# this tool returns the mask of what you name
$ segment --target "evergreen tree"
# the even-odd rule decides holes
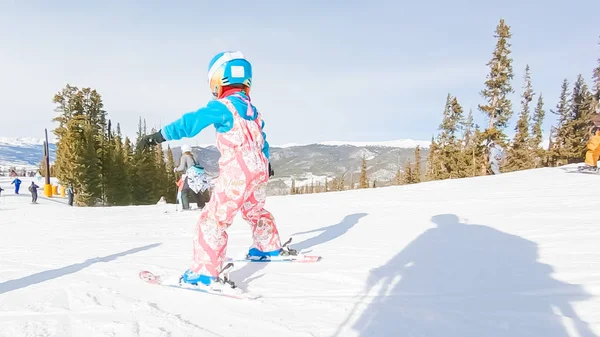
[[[114,158],[113,175],[114,182],[113,182],[115,190],[113,196],[115,205],[127,205],[131,204],[131,193],[130,195],[131,188],[129,178],[127,172],[127,156],[125,152],[125,149],[119,124],[117,124],[117,129],[116,134],[113,140],[114,146],[114,152],[112,156]]]
[[[455,97],[448,96],[449,102],[446,107],[444,114],[444,118],[439,128],[441,132],[439,136],[438,142],[440,150],[438,155],[441,169],[438,178],[441,179],[464,177],[466,173],[461,152],[462,148],[462,140],[459,136],[463,123],[463,109]]]
[[[565,163],[562,159],[566,141],[568,129],[567,126],[571,119],[570,117],[569,92],[569,84],[567,79],[564,79],[561,87],[561,91],[558,104],[557,102],[556,110],[551,109],[552,113],[558,116],[558,125],[554,128],[553,137],[551,140],[552,145],[549,149],[549,161],[554,165],[560,165]]]
[[[545,151],[542,147],[543,136],[542,127],[543,122],[545,115],[543,98],[541,92],[538,98],[537,104],[532,120],[533,121],[531,143],[530,148],[532,149],[534,156],[534,167],[542,167],[543,165],[545,155]]]
[[[359,185],[358,187],[362,189],[364,188],[368,188],[369,186],[367,172],[367,166],[366,159],[364,156],[361,161],[361,171],[359,181]]]
[[[418,146],[415,148],[414,157],[415,162],[414,164],[412,182],[417,183],[421,182],[421,163],[420,146],[416,145]]]
[[[427,162],[427,168],[425,178],[427,181],[431,181],[440,179],[441,174],[439,153],[440,151],[439,146],[432,136]],[[401,184],[401,179],[400,177],[401,171],[399,168],[396,176],[396,180],[397,184]]]
[[[412,164],[410,160],[406,160],[403,171],[402,176],[401,185],[407,184],[411,184],[414,182],[413,179],[414,175],[413,172],[413,168]]]
[[[296,194],[296,190],[295,179],[292,178],[291,183],[290,195],[291,194]]]
[[[78,192],[75,197],[75,203],[81,205],[95,205],[103,196],[103,169],[106,165],[104,156],[103,141],[106,135],[106,116],[101,97],[96,91],[89,88],[80,89],[74,86],[68,85],[54,96],[53,103],[57,104],[55,111],[60,114],[52,120],[60,124],[53,130],[57,137],[56,166],[56,177],[65,185],[72,184]]]
[[[165,160],[165,156],[161,146],[156,146],[155,157],[155,167],[156,169],[154,189],[155,187],[155,197],[157,201],[162,197],[167,197],[166,193],[168,188],[167,184],[174,184],[169,181],[169,176],[167,172],[167,165]]]
[[[467,118],[462,120],[461,124],[463,131],[463,149],[467,149],[470,148],[473,142],[474,132],[474,123],[472,109],[470,109]]]
[[[74,200],[80,205],[91,206],[95,205],[100,201],[102,196],[101,192],[101,168],[97,163],[99,162],[97,154],[97,136],[95,128],[91,124],[86,124],[83,128],[83,140],[80,146],[79,156],[75,160],[76,169],[75,170],[76,188],[77,193]]]
[[[506,148],[507,140],[504,130],[513,114],[511,101],[507,96],[514,92],[511,83],[513,76],[512,58],[510,58],[511,51],[510,49],[511,45],[509,41],[512,36],[509,27],[502,18],[496,28],[495,35],[497,42],[492,58],[487,64],[490,70],[485,83],[485,89],[481,90],[481,94],[488,103],[477,107],[488,117],[489,121],[487,129],[483,132],[482,137],[485,142],[484,153],[486,163],[489,163],[489,149],[487,145],[492,141],[501,146]]]
[[[594,113],[595,104],[595,100],[593,95],[590,91],[581,73],[574,85],[570,105],[569,118],[564,128],[565,142],[563,150],[561,154],[561,159],[567,163],[580,162],[585,155],[587,142],[589,138],[589,133],[590,129],[593,125],[591,121]]]
[[[507,152],[507,164],[503,167],[503,171],[508,172],[532,168],[534,165],[534,158],[532,157],[531,144],[531,140],[529,134],[529,129],[530,113],[529,104],[533,99],[534,93],[532,88],[529,65],[527,65],[525,70],[524,81],[525,81],[524,90],[521,103],[522,106],[520,115],[515,128],[516,133],[513,140],[512,145]]]
[[[392,183],[394,184],[392,185],[402,185],[403,183],[403,173],[401,169],[399,167],[398,169]]]
[[[175,164],[172,150],[168,144],[167,149],[167,155],[166,170],[167,176],[166,195],[166,199],[168,203],[175,203],[178,190],[177,184],[177,179],[176,175],[174,171],[175,167]],[[208,198],[204,200],[209,200]]]

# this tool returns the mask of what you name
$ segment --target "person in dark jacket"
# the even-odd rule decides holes
[[[66,190],[66,193],[68,197],[68,204],[69,206],[73,206],[74,195],[74,191],[72,186],[73,185],[69,184]]]
[[[38,194],[37,193],[37,189],[40,187],[33,182],[32,182],[29,188],[30,193],[31,191],[32,199],[32,203],[37,203]]]

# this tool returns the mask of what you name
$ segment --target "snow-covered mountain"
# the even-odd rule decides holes
[[[353,181],[358,184],[362,157],[367,160],[367,170],[371,185],[375,179],[379,185],[386,185],[405,164],[408,159],[414,162],[414,150],[417,145],[429,145],[429,143],[414,141],[393,141],[389,142],[358,143],[336,142],[328,142],[321,144],[270,146],[270,153],[271,164],[275,174],[269,181],[269,195],[289,193],[293,179],[297,187],[309,184],[319,184],[324,185],[325,179],[329,180],[343,176],[348,186]],[[216,174],[220,154],[215,146],[193,147],[196,157],[209,173]],[[421,152],[421,167],[424,171],[428,152],[428,147],[423,146]],[[181,154],[180,147],[173,148],[174,157],[177,161]]]
[[[418,145],[422,148],[429,148],[431,141],[425,141],[409,139],[401,139],[399,140],[383,141],[367,142],[345,141],[327,141],[310,144],[289,143],[280,145],[272,145],[273,147],[280,148],[284,148],[314,145],[345,146],[364,147],[381,147],[404,148],[416,148]]]
[[[43,146],[44,140],[37,138],[16,138],[0,137],[0,172],[6,172],[9,168],[13,167],[19,170],[23,169],[28,170],[35,170],[43,159],[44,151]],[[55,160],[56,145],[52,143],[51,138],[49,141],[50,158],[51,162]]]
[[[282,240],[293,238],[291,246],[324,257],[319,263],[235,263],[230,277],[240,288],[264,295],[259,300],[243,301],[143,283],[137,276],[142,269],[177,277],[190,266],[193,247],[191,243],[199,212],[174,212],[175,205],[79,208],[66,206],[63,199],[40,199],[32,206],[26,188],[19,197],[12,193],[8,179],[0,177],[0,186],[6,189],[0,200],[0,336],[46,336],[53,337],[108,336],[321,337],[413,336],[442,337],[533,337],[600,337],[600,228],[598,220],[597,193],[598,175],[571,172],[565,168],[545,168],[491,176],[441,181],[402,186],[315,194],[269,197],[266,206],[277,221]],[[242,256],[251,245],[251,229],[239,215],[229,229],[227,256]]]

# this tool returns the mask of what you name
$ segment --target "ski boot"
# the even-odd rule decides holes
[[[583,166],[579,166],[578,169],[579,171],[588,172],[598,172],[598,167],[589,165],[588,166],[587,164]]]
[[[200,285],[207,286],[211,287],[217,285],[221,286],[225,285],[230,287],[234,289],[237,287],[234,282],[229,279],[229,270],[234,264],[230,262],[223,267],[217,276],[213,276],[195,273],[188,269],[180,278],[179,281],[180,284],[185,283],[196,286]]]
[[[251,260],[265,261],[266,260],[279,259],[282,257],[298,256],[298,251],[287,246],[292,240],[292,237],[284,243],[280,249],[272,251],[266,252],[260,251],[259,249],[255,248],[250,249],[247,255],[246,254],[246,259]]]

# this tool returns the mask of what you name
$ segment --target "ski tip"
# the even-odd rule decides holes
[[[151,284],[155,284],[159,283],[160,279],[160,277],[147,270],[144,270],[139,272],[139,278],[146,282]]]

